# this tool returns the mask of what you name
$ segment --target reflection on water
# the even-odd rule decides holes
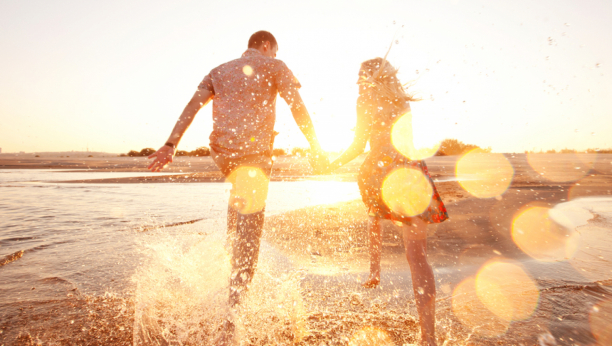
[[[134,252],[139,236],[136,232],[155,226],[181,223],[192,220],[217,220],[223,229],[230,184],[224,183],[157,184],[86,184],[44,183],[40,181],[56,181],[133,176],[141,176],[143,173],[116,173],[60,172],[44,170],[1,170],[0,183],[0,260],[6,259],[23,250],[23,257],[3,267],[0,285],[0,303],[27,300],[37,300],[57,296],[58,285],[46,279],[59,278],[71,289],[75,288],[84,293],[122,292],[130,285],[128,280],[138,261],[139,255]],[[356,183],[301,181],[297,182],[271,182],[266,211],[269,215],[304,207],[360,198]]]
[[[228,275],[224,216],[230,185],[217,183],[173,184],[70,184],[8,182],[11,174],[19,175],[19,171],[2,171],[0,178],[0,261],[24,249],[22,256],[1,267],[0,304],[24,300],[71,299],[103,292],[129,293],[130,299],[126,305],[109,308],[113,315],[93,319],[96,326],[113,320],[119,310],[134,317],[133,323],[123,321],[120,328],[133,329],[134,341],[145,343],[162,340],[177,343],[206,344],[227,316],[232,316],[240,339],[259,345],[301,341],[305,344],[407,344],[418,340],[418,327],[414,319],[410,275],[406,264],[383,273],[383,285],[374,291],[360,288],[361,276],[355,263],[327,266],[321,253],[312,251],[305,262],[295,263],[281,247],[263,241],[258,273],[241,310],[229,313],[226,304]],[[528,335],[555,338],[560,334],[554,323],[565,316],[588,314],[596,338],[608,340],[605,322],[609,321],[609,304],[601,300],[610,293],[603,283],[612,274],[608,219],[612,219],[612,199],[599,197],[579,199],[549,207],[540,215],[563,228],[577,228],[581,241],[572,258],[551,262],[532,260],[511,261],[498,257],[507,251],[485,251],[494,260],[476,265],[434,269],[439,290],[439,336],[453,344],[468,345],[472,336],[508,338],[524,329]],[[302,207],[359,198],[357,184],[330,182],[271,182],[266,213],[273,214]],[[105,298],[85,307],[102,314],[110,303]],[[28,171],[28,180],[49,180],[45,171]],[[71,176],[60,180],[91,178],[89,173],[63,173]],[[293,250],[308,245],[304,239],[292,239]],[[330,228],[340,236],[355,235],[344,230]],[[474,224],[474,229],[490,227],[484,221]],[[149,226],[180,224],[162,229]],[[325,208],[323,215],[332,215],[332,208]],[[456,256],[468,256],[458,248]],[[91,329],[92,338],[102,334]],[[184,221],[203,219],[191,225]],[[510,233],[511,221],[504,225]],[[335,254],[343,249],[330,248]]]

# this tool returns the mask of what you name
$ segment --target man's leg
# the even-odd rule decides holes
[[[230,291],[229,303],[232,308],[240,303],[240,296],[246,290],[252,279],[254,274],[258,259],[260,243],[260,239],[264,223],[264,210],[254,213],[245,215],[238,212],[236,232],[232,244],[232,271],[230,279]]]
[[[229,305],[233,307],[240,303],[240,297],[247,289],[253,277],[258,259],[260,243],[264,222],[265,201],[267,197],[269,170],[264,170],[256,166],[250,166],[245,164],[232,172],[228,178],[233,184],[229,209],[234,209],[237,215],[235,233],[229,238],[232,246],[231,257],[232,271],[230,279],[229,296]],[[230,230],[232,220],[228,211],[228,232]]]

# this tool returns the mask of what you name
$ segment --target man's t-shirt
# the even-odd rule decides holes
[[[294,95],[301,86],[283,61],[264,56],[258,50],[250,48],[240,58],[221,65],[213,69],[203,80],[197,88],[201,90],[208,90],[214,94],[213,103],[213,131],[210,137],[210,147],[218,153],[230,156],[239,157],[247,155],[260,154],[270,156],[271,144],[275,120],[275,105],[277,92],[286,100]]]

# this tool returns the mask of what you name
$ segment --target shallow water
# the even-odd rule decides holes
[[[3,279],[0,283],[0,304],[18,301],[51,299],[67,288],[76,288],[83,294],[111,292],[120,293],[128,287],[130,277],[138,263],[139,256],[134,250],[142,236],[141,231],[162,225],[169,225],[197,220],[222,223],[225,218],[230,185],[225,183],[155,184],[88,184],[54,183],[54,181],[112,178],[147,175],[140,173],[105,173],[38,170],[0,170],[0,262],[23,251],[23,255],[0,267]],[[271,182],[266,210],[269,215],[313,205],[332,203],[360,198],[356,183],[302,181],[298,182]],[[201,229],[207,229],[202,223]]]
[[[11,309],[12,303],[28,302],[29,306],[51,302],[68,302],[59,308],[61,322],[66,320],[74,304],[81,304],[87,317],[95,310],[100,314],[79,325],[76,333],[87,333],[95,340],[105,333],[94,327],[119,318],[114,332],[129,330],[129,335],[123,335],[125,343],[144,341],[142,333],[158,334],[175,343],[205,344],[215,337],[215,330],[228,313],[226,305],[228,266],[224,242],[226,202],[229,192],[229,183],[159,184],[71,184],[52,181],[137,176],[141,173],[99,173],[34,170],[0,170],[0,264],[0,302],[13,317],[20,313]],[[384,268],[381,287],[373,291],[361,288],[365,273],[350,262],[346,268],[336,266],[328,267],[315,255],[309,263],[296,263],[281,249],[263,241],[257,274],[243,308],[236,316],[239,336],[249,344],[271,344],[302,341],[306,345],[335,344],[345,345],[356,335],[370,335],[371,340],[393,339],[396,345],[414,342],[418,336],[411,280],[407,265]],[[580,244],[571,258],[546,263],[527,257],[516,260],[537,286],[539,301],[530,318],[507,326],[506,340],[523,340],[516,335],[554,335],[560,345],[588,344],[588,317],[596,303],[612,292],[601,283],[612,278],[612,241],[609,236],[612,224],[612,200],[608,197],[589,197],[558,204],[551,209],[550,216],[555,222],[580,231]],[[360,196],[356,183],[302,181],[271,183],[266,211],[268,215],[310,206],[356,199]],[[488,325],[459,324],[453,316],[453,288],[464,279],[477,274],[481,265],[434,266],[438,289],[438,331],[451,344],[467,345],[474,330],[487,330]],[[578,342],[570,343],[572,328],[579,332]],[[107,299],[114,296],[128,297],[128,301]],[[12,323],[0,320],[0,331]],[[476,310],[478,297],[467,305]],[[61,324],[46,326],[42,330],[58,328]],[[109,293],[98,300],[89,298]],[[72,301],[86,296],[85,302]],[[32,318],[24,318],[25,323],[32,323]],[[472,316],[479,316],[479,311],[473,310]]]

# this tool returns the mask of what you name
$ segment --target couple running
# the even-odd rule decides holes
[[[376,287],[380,281],[381,236],[380,220],[389,219],[401,223],[407,259],[410,267],[421,332],[421,344],[435,346],[435,283],[432,269],[426,258],[426,228],[428,223],[442,222],[449,217],[422,160],[412,160],[396,150],[391,140],[392,124],[402,116],[411,116],[409,101],[415,101],[404,90],[396,76],[397,72],[385,59],[377,58],[363,62],[359,71],[359,97],[357,101],[357,123],[354,141],[347,151],[330,164],[319,144],[311,119],[298,91],[301,85],[282,61],[275,58],[279,47],[273,35],[266,31],[258,31],[249,38],[247,50],[238,58],[214,68],[203,80],[180,116],[166,144],[148,158],[154,159],[148,169],[159,171],[172,161],[178,143],[200,109],[213,99],[213,131],[210,137],[211,156],[221,171],[232,184],[227,216],[228,236],[231,246],[231,259],[232,271],[229,287],[229,305],[234,308],[253,277],[259,253],[260,240],[264,223],[265,202],[272,165],[276,99],[277,92],[286,101],[298,126],[310,144],[310,162],[316,173],[329,173],[349,162],[365,151],[366,142],[370,142],[371,150],[360,169],[358,181],[363,201],[369,209],[370,275],[363,287]],[[393,208],[394,204],[384,200],[383,182],[387,176],[398,169],[406,169],[420,174],[428,184],[431,201],[417,214],[404,212],[406,208]],[[400,190],[410,190],[410,182],[406,181]]]

